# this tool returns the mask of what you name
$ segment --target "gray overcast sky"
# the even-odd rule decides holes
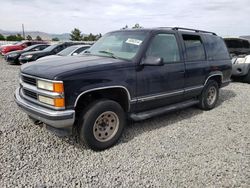
[[[123,28],[126,24],[130,27],[136,23],[138,23],[144,27],[173,26],[179,26],[195,28],[214,31],[221,35],[250,35],[250,0],[174,0],[172,1],[162,0],[76,0],[0,0],[0,29],[7,30],[20,30],[23,22],[26,30],[50,32],[51,33],[60,33],[69,32],[75,27],[79,28],[84,33],[105,33],[109,31]]]

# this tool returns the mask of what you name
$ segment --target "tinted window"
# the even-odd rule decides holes
[[[228,50],[222,38],[218,37],[219,36],[207,35],[205,44],[209,58],[209,59],[214,60],[218,60],[229,59],[229,55]]]
[[[41,45],[43,46],[39,46],[38,49],[38,50],[42,50],[48,47],[48,45]]]
[[[79,54],[80,53],[86,49],[90,48],[87,46],[84,47],[82,47],[78,49],[73,53],[75,53]]]
[[[57,53],[63,50],[66,46],[63,46],[61,45],[57,47],[52,51],[55,53]]]
[[[194,35],[183,35],[184,45],[185,43],[186,55],[186,60],[189,61],[196,61],[205,60],[205,52],[204,47],[201,40],[200,36]]]
[[[151,42],[147,51],[146,56],[159,57],[163,58],[164,62],[166,63],[171,62],[175,62],[180,61],[180,57],[179,50],[175,36],[172,34],[159,34],[155,36]]]
[[[65,56],[69,55],[71,53],[76,49],[79,47],[76,46],[71,46],[67,48],[66,48],[58,53],[58,55]]]

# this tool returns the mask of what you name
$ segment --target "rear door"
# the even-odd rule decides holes
[[[183,96],[184,90],[183,91],[184,83],[184,76],[185,70],[184,63],[180,51],[180,46],[175,33],[167,33],[161,32],[157,33],[152,37],[145,54],[144,58],[151,57],[162,57],[164,62],[163,66],[141,66],[140,70],[137,73],[137,103],[138,101],[137,110],[142,111],[159,107],[174,103],[180,100]]]
[[[207,61],[206,54],[202,37],[198,34],[193,34],[179,33],[180,37],[183,41],[183,45],[185,58],[185,85],[184,83],[185,95],[187,97],[192,97],[198,95],[202,90],[203,86],[207,73],[209,70],[208,62]]]

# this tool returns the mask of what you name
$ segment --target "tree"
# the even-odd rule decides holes
[[[37,41],[42,41],[42,38],[38,35],[36,38]]]
[[[32,40],[32,37],[29,35],[27,35],[26,39],[28,40]]]
[[[76,28],[75,27],[73,31],[71,31],[70,38],[71,41],[79,41],[83,40],[83,35],[82,35],[80,30]]]
[[[137,23],[131,28],[133,29],[142,28],[142,26],[141,26]]]
[[[102,36],[102,34],[100,32],[97,36],[96,34],[96,40],[99,40]]]
[[[88,37],[89,39],[89,41],[95,41],[96,40],[96,36],[91,33],[90,33]]]
[[[10,35],[6,37],[6,40],[9,41],[16,41],[16,35]]]
[[[0,36],[0,40],[5,40],[5,38],[1,33]]]
[[[101,33],[97,35],[93,35],[91,32],[90,34],[84,37],[83,40],[86,41],[95,41],[102,37],[102,34]]]
[[[10,35],[6,37],[6,40],[9,41],[20,41],[25,39],[19,34],[16,35]]]
[[[20,35],[22,34],[17,34],[16,37],[17,37],[17,41],[20,41],[25,39]]]
[[[59,38],[55,37],[51,39],[53,40],[51,41],[59,41]]]

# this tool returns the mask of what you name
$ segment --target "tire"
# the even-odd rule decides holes
[[[244,77],[243,78],[243,82],[249,83],[250,85],[250,70],[249,70],[247,75]]]
[[[126,118],[125,113],[121,106],[117,102],[110,100],[99,100],[89,105],[82,113],[79,118],[78,125],[78,137],[81,144],[86,144],[90,148],[96,151],[106,149],[112,146],[117,142],[121,135],[126,122]]]
[[[210,110],[214,108],[215,107],[218,100],[219,94],[219,90],[218,83],[214,80],[209,80],[205,86],[200,96],[199,97],[199,107],[204,110]]]

